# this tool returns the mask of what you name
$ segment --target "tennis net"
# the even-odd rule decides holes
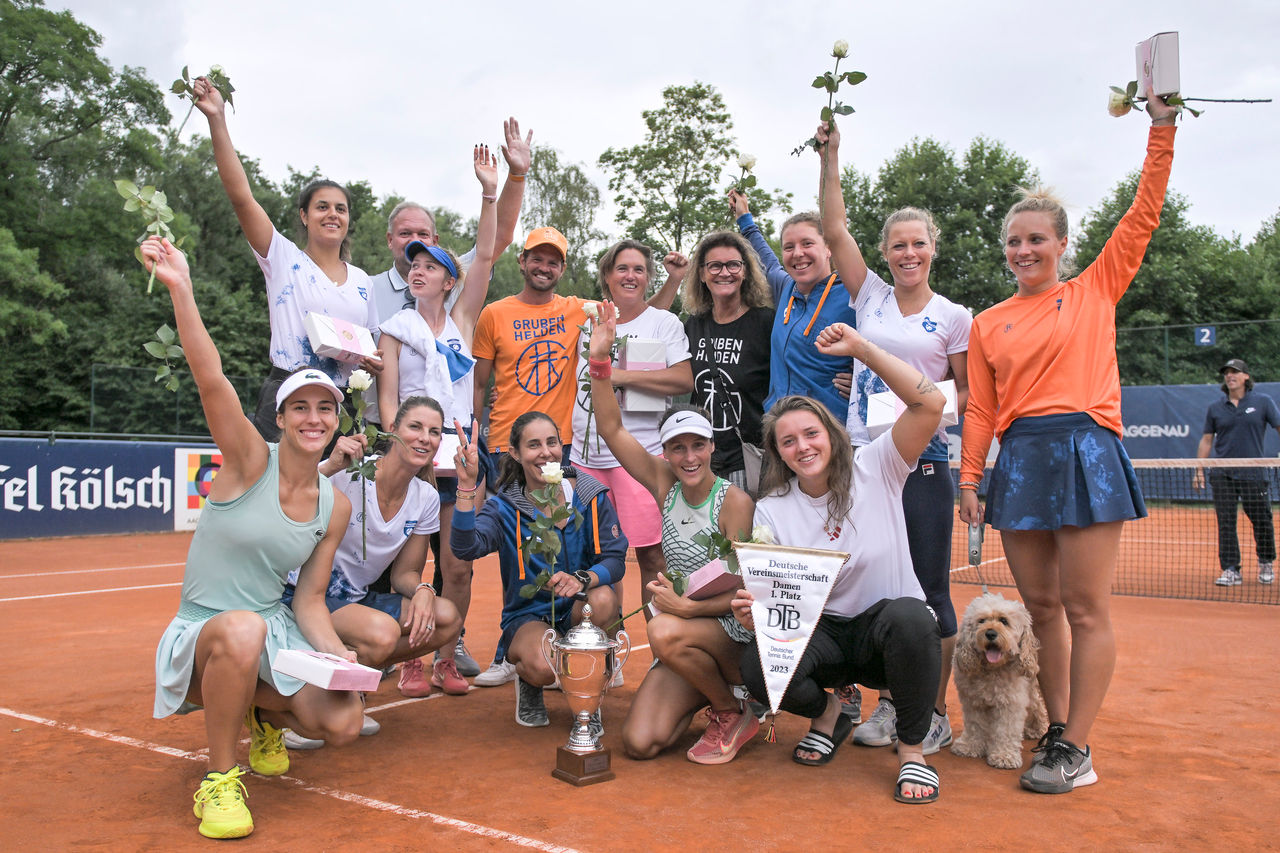
[[[1275,530],[1275,513],[1280,501],[1280,459],[1150,459],[1133,461],[1149,513],[1149,517],[1124,524],[1112,590],[1114,594],[1280,605],[1280,583],[1260,584],[1258,546],[1250,516],[1262,522],[1263,529]],[[969,566],[967,528],[957,521],[952,540],[952,582],[1013,587],[1014,582],[1005,559],[999,532],[987,527],[979,566]],[[1219,529],[1215,495],[1220,503],[1238,542],[1240,585],[1220,586],[1214,582],[1223,574],[1219,558]],[[1275,533],[1271,533],[1270,556],[1275,554]],[[984,500],[988,479],[985,475],[980,493]],[[1203,486],[1197,486],[1197,472],[1203,470]]]

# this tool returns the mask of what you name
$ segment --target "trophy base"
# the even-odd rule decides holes
[[[583,786],[613,780],[615,776],[611,769],[611,753],[607,747],[584,754],[572,751],[562,746],[557,749],[557,766],[551,774],[556,778],[576,786]]]

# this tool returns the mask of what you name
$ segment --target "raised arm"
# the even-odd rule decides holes
[[[475,322],[484,304],[489,284],[491,271],[496,257],[495,237],[498,227],[496,195],[498,175],[496,154],[491,154],[487,146],[476,145],[473,150],[473,163],[475,174],[481,185],[481,209],[477,233],[476,256],[466,275],[466,285],[450,313],[464,340],[471,344]]]
[[[667,277],[662,286],[647,301],[647,305],[663,310],[669,311],[688,271],[689,262],[687,257],[678,252],[670,252],[663,259],[662,263],[667,273]]]
[[[733,216],[741,234],[747,238],[765,269],[767,279],[770,285],[774,303],[778,302],[782,288],[789,284],[792,280],[765,239],[750,213],[746,196],[735,189],[729,191],[728,197]]]
[[[492,258],[498,258],[512,242],[519,219],[526,179],[532,163],[531,141],[533,133],[530,129],[527,136],[522,139],[518,122],[513,116],[504,122],[504,141],[502,151],[509,168],[508,175],[497,203],[497,223]],[[478,238],[477,247],[481,244]]]
[[[820,145],[826,145],[826,156],[820,159],[820,170],[825,168],[825,184],[828,189],[825,193],[822,212],[823,233],[838,271],[852,302],[856,297],[867,276],[867,265],[856,241],[848,230],[839,168],[838,153],[841,137],[838,127],[834,122],[822,122],[814,135]]]
[[[866,340],[850,326],[842,323],[830,325],[821,332],[816,342],[817,348],[826,355],[851,357],[860,360],[885,382],[906,407],[892,428],[893,440],[899,453],[908,464],[914,464],[937,431],[946,400],[941,391],[917,369]]]
[[[147,270],[154,268],[156,278],[168,288],[172,299],[179,338],[198,390],[211,435],[223,456],[223,465],[214,484],[223,483],[218,499],[235,498],[260,477],[267,464],[268,448],[253,425],[244,414],[234,387],[223,373],[220,356],[202,320],[194,298],[188,263],[184,254],[165,239],[151,237],[142,244],[141,249]]]
[[[649,453],[623,426],[620,408],[616,398],[612,382],[612,346],[616,336],[616,312],[612,302],[604,301],[600,309],[600,321],[593,322],[589,348],[592,404],[596,431],[625,470],[660,502],[670,486],[671,474],[665,462]]]
[[[219,176],[246,238],[255,252],[264,257],[268,254],[274,227],[268,215],[254,197],[244,168],[230,138],[225,116],[225,104],[220,93],[205,77],[198,77],[191,85],[196,96],[195,105],[208,119],[212,145]]]

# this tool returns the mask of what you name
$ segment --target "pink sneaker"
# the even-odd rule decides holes
[[[398,685],[399,693],[408,698],[418,698],[430,695],[432,691],[432,685],[425,675],[425,668],[423,662],[419,657],[402,662],[400,666],[401,672]]]
[[[722,764],[731,761],[737,753],[759,730],[759,721],[749,710],[740,708],[738,712],[716,712],[709,708],[705,710],[709,721],[702,737],[687,753],[688,759],[696,763],[710,765]]]
[[[436,687],[440,687],[445,693],[452,695],[465,695],[469,690],[469,684],[459,673],[454,660],[449,658],[441,658],[434,662],[430,684]]]

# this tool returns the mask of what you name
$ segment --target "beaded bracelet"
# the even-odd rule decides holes
[[[415,589],[414,593],[416,596],[416,592],[425,588],[431,590],[432,594],[435,595],[435,591],[433,586],[431,584],[423,582],[418,585]]]
[[[960,489],[972,488],[976,492],[981,484],[976,481],[960,481],[958,485]]]
[[[610,360],[602,359],[589,358],[589,374],[592,378],[607,379],[611,378],[612,368],[612,364]]]

